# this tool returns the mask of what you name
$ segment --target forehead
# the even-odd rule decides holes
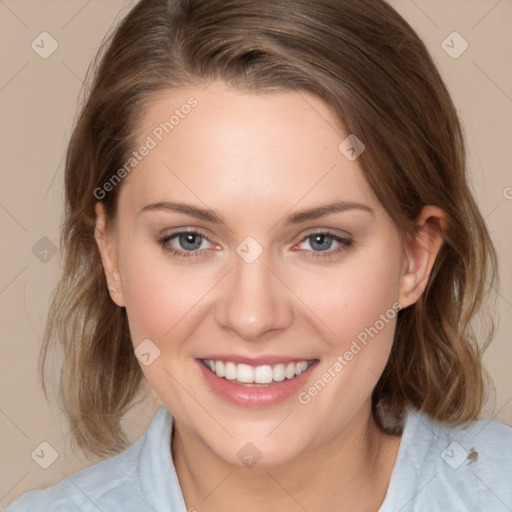
[[[149,147],[131,172],[122,193],[130,198],[130,203],[140,208],[150,201],[162,201],[170,199],[188,199],[215,209],[216,205],[257,213],[257,206],[267,212],[292,208],[296,203],[305,208],[310,204],[340,200],[376,203],[376,199],[365,179],[357,161],[349,161],[339,149],[340,144],[348,135],[330,108],[318,98],[304,91],[293,91],[266,93],[241,91],[222,83],[212,83],[204,90],[192,87],[171,89],[155,98],[146,110],[137,129],[138,137],[137,148]]]

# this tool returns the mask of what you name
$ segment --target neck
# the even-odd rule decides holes
[[[187,508],[201,512],[234,511],[254,512],[269,509],[269,503],[273,510],[306,510],[310,512],[330,510],[358,512],[376,512],[384,500],[400,443],[400,436],[388,436],[375,425],[370,409],[365,409],[341,432],[328,442],[303,453],[288,464],[265,468],[234,466],[219,458],[196,438],[175,424],[172,445],[174,463]]]

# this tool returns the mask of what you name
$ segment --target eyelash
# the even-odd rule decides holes
[[[341,237],[327,230],[323,231],[313,232],[307,235],[301,240],[299,245],[307,240],[316,236],[325,236],[334,240],[341,245],[338,249],[331,251],[305,251],[308,253],[314,253],[306,256],[315,259],[324,259],[331,258],[350,248],[354,245],[353,241],[349,239]],[[167,244],[173,239],[185,234],[190,234],[199,236],[200,238],[212,243],[209,238],[196,231],[181,231],[162,237],[158,237],[156,241],[164,250],[173,256],[186,259],[187,258],[192,258],[203,257],[202,254],[205,250],[183,251],[170,248]]]

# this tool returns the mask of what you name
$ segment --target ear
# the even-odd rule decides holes
[[[403,258],[403,263],[400,281],[399,296],[399,303],[404,309],[417,301],[425,289],[433,266],[438,253],[443,243],[443,234],[448,224],[445,212],[440,208],[433,206],[425,206],[416,221],[417,233],[413,236],[408,237]]]
[[[107,217],[103,202],[97,202],[95,205],[96,218],[95,231],[95,239],[99,249],[110,295],[114,303],[121,307],[125,306],[118,264],[115,237],[107,221]]]

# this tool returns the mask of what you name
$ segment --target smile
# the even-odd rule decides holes
[[[319,359],[305,359],[274,355],[270,355],[255,357],[246,357],[241,355],[217,354],[205,355],[201,358],[197,358],[195,361],[204,382],[213,393],[224,402],[238,407],[249,408],[260,408],[276,406],[289,400],[293,400],[314,376],[314,369],[319,365]]]
[[[273,365],[263,365],[253,366],[246,364],[237,364],[231,361],[209,360],[201,359],[202,363],[213,373],[218,377],[222,378],[242,384],[266,385],[281,382],[287,379],[292,379],[303,373],[313,364],[314,360],[306,360],[298,362],[281,363]]]

